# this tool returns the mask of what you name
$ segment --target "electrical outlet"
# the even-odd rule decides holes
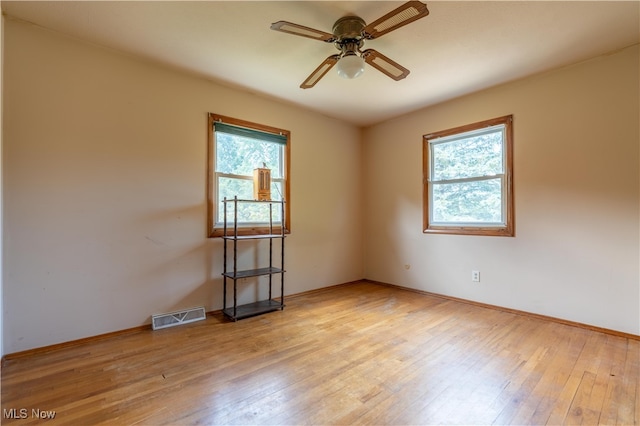
[[[480,271],[473,270],[471,273],[471,280],[474,282],[480,282]]]

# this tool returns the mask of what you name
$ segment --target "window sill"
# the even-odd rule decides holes
[[[466,227],[444,226],[432,226],[423,230],[423,233],[428,234],[443,234],[466,235],[496,236],[510,237],[514,237],[515,235],[514,229],[506,227]]]
[[[273,234],[282,234],[281,226],[275,226],[270,230],[268,226],[265,227],[261,226],[256,227],[238,227],[237,232],[238,237],[239,236],[266,235]],[[216,226],[209,234],[208,238],[216,238],[224,236],[224,230],[222,227],[218,228]],[[233,227],[227,227],[227,236],[231,236],[234,235],[234,231]],[[290,234],[290,230],[285,229],[285,234]]]

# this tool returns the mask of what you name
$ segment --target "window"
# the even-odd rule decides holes
[[[271,170],[271,200],[285,200],[285,232],[290,232],[289,184],[290,132],[283,130],[209,113],[208,169],[208,237],[217,237],[223,234],[224,217],[223,198],[232,199],[236,196],[240,199],[253,199],[253,169],[265,166]],[[269,209],[257,203],[244,203],[238,206],[239,235],[263,234],[268,233]],[[273,221],[279,233],[282,222],[280,205],[273,205]],[[232,215],[231,204],[227,215]]]
[[[424,192],[424,233],[432,233],[507,236],[513,236],[515,231],[513,202],[512,115],[468,125],[423,136]]]

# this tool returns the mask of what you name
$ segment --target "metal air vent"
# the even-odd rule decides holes
[[[161,329],[206,319],[206,314],[203,306],[169,313],[152,315],[152,326],[153,330]]]

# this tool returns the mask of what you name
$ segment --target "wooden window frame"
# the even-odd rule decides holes
[[[291,157],[290,153],[291,143],[290,131],[212,113],[208,113],[208,142],[207,165],[207,234],[209,238],[221,237],[223,233],[222,225],[216,223],[217,212],[215,154],[216,145],[214,123],[219,122],[262,132],[277,134],[286,137],[286,145],[284,146],[283,197],[285,201],[284,212],[284,219],[285,233],[291,233],[290,194],[290,167]],[[267,224],[263,226],[243,226],[238,228],[238,235],[258,235],[271,233]],[[281,233],[281,225],[273,225],[273,233]]]
[[[513,175],[513,114],[501,117],[482,121],[438,132],[423,135],[423,232],[433,234],[481,235],[486,236],[506,236],[511,237],[515,236],[514,192]],[[504,169],[506,190],[504,192],[505,199],[503,200],[505,219],[504,225],[496,226],[443,225],[430,223],[430,204],[429,206],[431,153],[429,142],[435,139],[478,130],[498,125],[505,125],[504,154]]]

